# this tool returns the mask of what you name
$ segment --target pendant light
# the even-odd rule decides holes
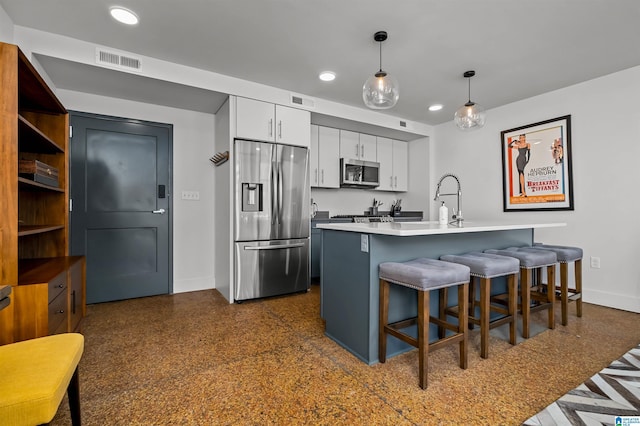
[[[397,80],[386,72],[382,70],[381,48],[382,42],[386,40],[388,36],[386,31],[379,31],[374,34],[374,40],[380,44],[380,66],[378,71],[366,81],[363,87],[363,100],[366,106],[373,109],[388,109],[395,106],[399,98],[399,86]]]
[[[470,85],[471,77],[475,76],[475,71],[472,70],[464,72],[463,76],[468,79],[469,101],[457,110],[454,116],[454,121],[457,127],[464,131],[477,129],[484,126],[486,118],[486,112],[481,106],[471,101],[470,96]]]

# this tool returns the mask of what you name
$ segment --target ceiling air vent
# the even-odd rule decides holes
[[[399,123],[400,127],[405,127],[406,129],[407,125],[406,121],[400,121]]]
[[[141,62],[139,59],[129,56],[125,56],[117,53],[111,52],[97,48],[96,51],[96,63],[101,65],[134,71],[141,72]]]
[[[300,95],[292,94],[290,96],[290,101],[292,105],[301,106],[303,106],[309,108],[313,108],[315,107],[315,103],[313,99],[304,97]]]

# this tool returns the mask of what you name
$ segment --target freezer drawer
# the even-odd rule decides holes
[[[235,244],[235,287],[234,298],[239,301],[257,298],[286,294],[308,290],[310,285],[309,268],[309,238],[300,239],[252,242],[239,242]]]

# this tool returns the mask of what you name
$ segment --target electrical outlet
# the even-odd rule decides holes
[[[363,252],[367,252],[369,251],[369,247],[368,234],[361,234],[361,251]]]
[[[602,266],[601,265],[600,258],[598,257],[591,256],[590,260],[590,264],[591,268],[598,269]]]
[[[199,191],[182,191],[181,196],[182,199],[185,200],[196,201],[200,199],[199,195]]]

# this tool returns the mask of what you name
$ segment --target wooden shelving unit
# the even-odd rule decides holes
[[[13,285],[11,306],[0,312],[0,344],[55,333],[77,330],[84,312],[85,288],[85,261],[83,257],[69,257],[68,174],[68,112],[18,47],[10,44],[0,43],[0,77],[3,83],[0,90],[0,179],[0,284]],[[18,160],[38,160],[58,170],[58,187],[40,183],[18,175]]]

